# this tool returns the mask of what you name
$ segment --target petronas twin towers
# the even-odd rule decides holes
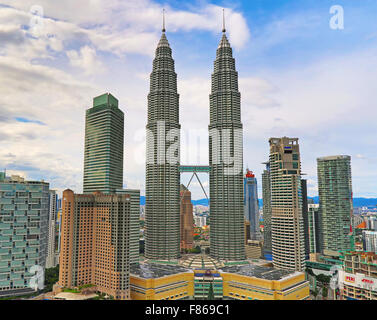
[[[147,259],[164,260],[178,259],[180,255],[180,137],[179,110],[179,95],[177,91],[177,76],[175,72],[172,51],[170,47],[163,28],[161,38],[157,47],[150,80],[150,92],[148,96],[147,151],[146,171],[145,242],[145,255]],[[240,111],[240,94],[238,90],[238,75],[235,69],[235,61],[232,55],[232,49],[227,39],[224,27],[221,41],[218,48],[212,76],[212,86],[210,98],[209,149],[210,173],[210,255],[214,258],[220,260],[245,260],[244,237],[244,232],[242,162],[242,127]]]

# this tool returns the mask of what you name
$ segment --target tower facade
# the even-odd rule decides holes
[[[350,235],[351,218],[353,213],[352,193],[352,189],[350,156],[341,155],[318,158],[317,161],[319,200],[319,210],[321,217],[322,248],[324,254],[335,254],[340,250],[346,250],[351,248]]]
[[[93,103],[93,107],[86,111],[85,138],[84,166],[83,193],[91,193],[97,191],[104,193],[112,193],[123,186],[123,155],[124,133],[124,114],[118,107],[118,100],[108,93],[94,98]]]
[[[310,249],[310,253],[320,253],[321,248],[320,229],[319,204],[308,204],[308,234]]]
[[[178,258],[180,254],[180,174],[179,170],[180,160],[180,149],[179,97],[177,90],[177,77],[172,56],[172,52],[165,34],[164,28],[162,35],[157,47],[153,64],[153,70],[150,76],[150,92],[148,96],[148,111],[147,136],[146,191],[145,218],[145,256],[150,259],[168,260]]]
[[[210,254],[213,258],[221,260],[245,260],[244,231],[243,184],[243,172],[242,125],[241,121],[240,94],[238,90],[238,74],[235,68],[235,60],[232,55],[232,49],[226,36],[224,27],[223,35],[217,50],[212,77],[212,82],[210,98],[209,150],[210,178]]]
[[[301,184],[302,204],[302,215],[303,219],[304,235],[305,256],[305,259],[309,259],[310,250],[309,231],[308,210],[308,206],[307,185],[307,180],[303,179],[301,179]]]
[[[300,155],[298,142],[298,138],[292,138],[285,137],[281,138],[269,138],[270,150],[270,156],[269,160],[270,166],[271,200],[271,221],[272,247],[273,263],[277,268],[300,271],[304,270],[305,266],[305,257],[304,230],[302,212],[301,175]]]
[[[264,244],[263,249],[265,253],[272,254],[272,247],[271,224],[271,194],[270,171],[270,167],[269,162],[266,162],[266,168],[262,174],[262,189],[263,209],[264,237]]]
[[[55,267],[58,263],[56,256],[56,236],[57,222],[58,196],[55,190],[49,190],[49,207],[48,230],[48,242],[47,249],[46,268],[51,268]]]
[[[255,176],[251,171],[247,170],[244,179],[244,205],[245,219],[249,222],[250,236],[250,240],[259,240],[261,235],[260,236],[259,217],[259,208],[258,199],[257,184],[257,180]]]

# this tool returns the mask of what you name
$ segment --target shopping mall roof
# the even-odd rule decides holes
[[[239,274],[245,276],[258,278],[268,280],[281,280],[285,278],[300,274],[299,272],[273,268],[260,266],[256,265],[249,264],[247,265],[239,265],[224,267],[219,270],[220,272],[225,273],[230,273]]]
[[[158,278],[172,275],[182,273],[192,273],[192,271],[186,268],[176,265],[161,264],[153,263],[131,263],[130,266],[130,275],[132,275],[147,279]]]

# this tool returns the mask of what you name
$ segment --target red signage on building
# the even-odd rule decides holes
[[[364,283],[372,284],[375,282],[373,280],[367,279],[363,278],[365,279],[362,279],[363,284]]]
[[[345,281],[350,282],[355,282],[355,278],[350,276],[345,276]]]

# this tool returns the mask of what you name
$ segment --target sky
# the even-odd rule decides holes
[[[180,96],[181,164],[207,164],[210,80],[217,47],[221,37],[223,7],[225,12],[227,34],[232,46],[238,72],[244,135],[244,166],[255,172],[261,198],[261,176],[269,151],[268,138],[286,136],[299,138],[302,168],[308,183],[309,196],[317,195],[316,158],[323,156],[341,154],[351,155],[353,197],[377,197],[377,143],[376,139],[377,99],[377,2],[373,0],[260,0],[226,1],[80,0],[53,1],[49,0],[0,0],[0,168],[6,168],[8,174],[19,174],[30,180],[44,180],[50,183],[50,188],[61,191],[68,188],[81,193],[83,168],[85,110],[92,106],[93,97],[109,92],[118,98],[120,107],[125,112],[124,187],[145,190],[145,128],[147,121],[147,97],[154,53],[161,34],[162,10],[166,10],[166,34],[173,52]],[[343,9],[343,28],[333,28],[335,12],[329,9],[335,5]],[[190,187],[193,199],[205,198],[199,183],[193,180]],[[208,176],[201,174],[201,180],[208,193]],[[182,181],[186,185],[191,175],[183,174]]]

